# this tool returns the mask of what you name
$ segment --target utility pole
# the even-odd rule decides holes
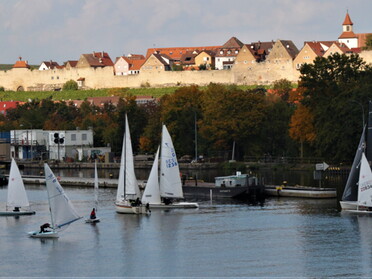
[[[58,161],[60,161],[60,144],[63,144],[64,142],[64,137],[60,137],[60,135],[57,131],[55,134],[54,132],[54,143],[55,143],[59,146],[57,147],[58,149]]]

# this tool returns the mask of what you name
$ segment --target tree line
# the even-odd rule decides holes
[[[197,138],[197,154],[209,157],[230,153],[235,145],[235,159],[242,160],[246,156],[320,156],[332,162],[351,162],[362,128],[362,107],[366,115],[368,102],[372,97],[372,71],[370,66],[366,65],[358,55],[349,56],[336,54],[327,58],[317,58],[313,64],[302,65],[298,87],[295,91],[288,80],[280,80],[274,83],[271,93],[261,87],[243,90],[234,85],[211,84],[206,87],[191,86],[181,87],[173,93],[163,95],[158,102],[136,105],[135,96],[126,93],[116,107],[108,103],[99,108],[85,100],[79,108],[68,102],[54,102],[51,98],[40,100],[36,99],[8,110],[6,115],[0,116],[0,129],[5,132],[14,129],[38,129],[53,130],[94,129],[94,146],[110,146],[114,152],[120,152],[124,130],[124,117],[128,115],[134,153],[154,153],[159,145],[162,123],[166,124],[174,142],[178,157],[195,154],[195,131]]]

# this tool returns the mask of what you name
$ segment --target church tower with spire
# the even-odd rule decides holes
[[[341,43],[343,43],[351,49],[352,48],[357,48],[358,46],[358,37],[353,31],[353,23],[350,18],[348,11],[347,11],[343,24],[342,23],[343,30],[342,34],[339,36],[338,41]]]

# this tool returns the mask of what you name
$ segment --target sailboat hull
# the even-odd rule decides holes
[[[193,208],[197,208],[199,207],[198,203],[186,202],[181,202],[177,203],[167,204],[167,205],[163,203],[159,204],[151,204],[150,202],[150,209],[182,209]]]
[[[85,219],[85,223],[96,223],[100,222],[100,219],[98,218],[93,219],[87,218],[89,219]]]
[[[59,237],[58,232],[54,231],[49,231],[40,233],[39,231],[32,231],[34,232],[29,232],[28,235],[33,238],[57,238]]]
[[[21,212],[23,211],[17,212],[10,211],[6,211],[4,212],[0,212],[0,216],[16,216],[29,215],[33,215],[37,212],[33,211],[25,211]]]
[[[126,202],[116,202],[115,204],[116,212],[122,214],[147,214],[148,212],[145,206],[143,205],[137,206],[133,206]]]
[[[357,208],[357,201],[340,201],[341,209],[344,210],[356,210]]]

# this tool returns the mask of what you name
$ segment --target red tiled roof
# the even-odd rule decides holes
[[[25,102],[13,101],[1,101],[0,104],[0,113],[6,115],[7,110],[9,109],[16,108],[19,103],[20,105],[24,103]]]
[[[295,44],[290,40],[280,40],[280,41],[283,45],[287,51],[288,53],[292,58],[293,60],[296,57],[299,52]]]
[[[348,38],[357,38],[357,35],[352,31],[348,31],[350,32],[343,32],[339,37],[339,39]]]
[[[191,52],[195,51],[198,53],[204,50],[210,50],[214,51],[222,47],[220,46],[208,46],[204,47],[181,47],[161,48],[151,48],[147,50],[146,58],[148,58],[152,53],[164,54],[168,56],[174,60],[180,60],[182,55],[186,53],[191,51]]]
[[[146,58],[141,54],[128,54],[128,55],[127,57],[132,60],[143,60]]]
[[[326,51],[328,49],[324,49],[323,46],[324,45],[328,47],[328,48],[334,43],[336,43],[336,41],[316,41],[318,42],[312,41],[314,42],[305,42],[314,52],[317,56],[322,57]]]
[[[44,61],[41,63],[43,63],[50,69],[58,68],[60,67],[58,63],[54,61]]]
[[[76,64],[79,62],[76,60],[69,60],[64,63],[66,66],[68,64],[72,67],[76,67]]]
[[[244,44],[239,40],[235,37],[231,37],[222,47],[223,48],[238,48],[240,49]]]
[[[343,25],[353,25],[353,22],[352,22],[348,13],[347,11],[347,13],[344,20]]]
[[[129,70],[140,70],[140,69],[146,60],[147,59],[135,59],[133,60],[129,60],[131,61],[130,65]]]
[[[113,66],[114,64],[108,54],[109,53],[103,52],[93,52],[93,54],[82,54],[86,59],[91,67],[98,67]]]
[[[13,68],[30,68],[30,67],[27,62],[27,61],[18,60],[13,66]]]

